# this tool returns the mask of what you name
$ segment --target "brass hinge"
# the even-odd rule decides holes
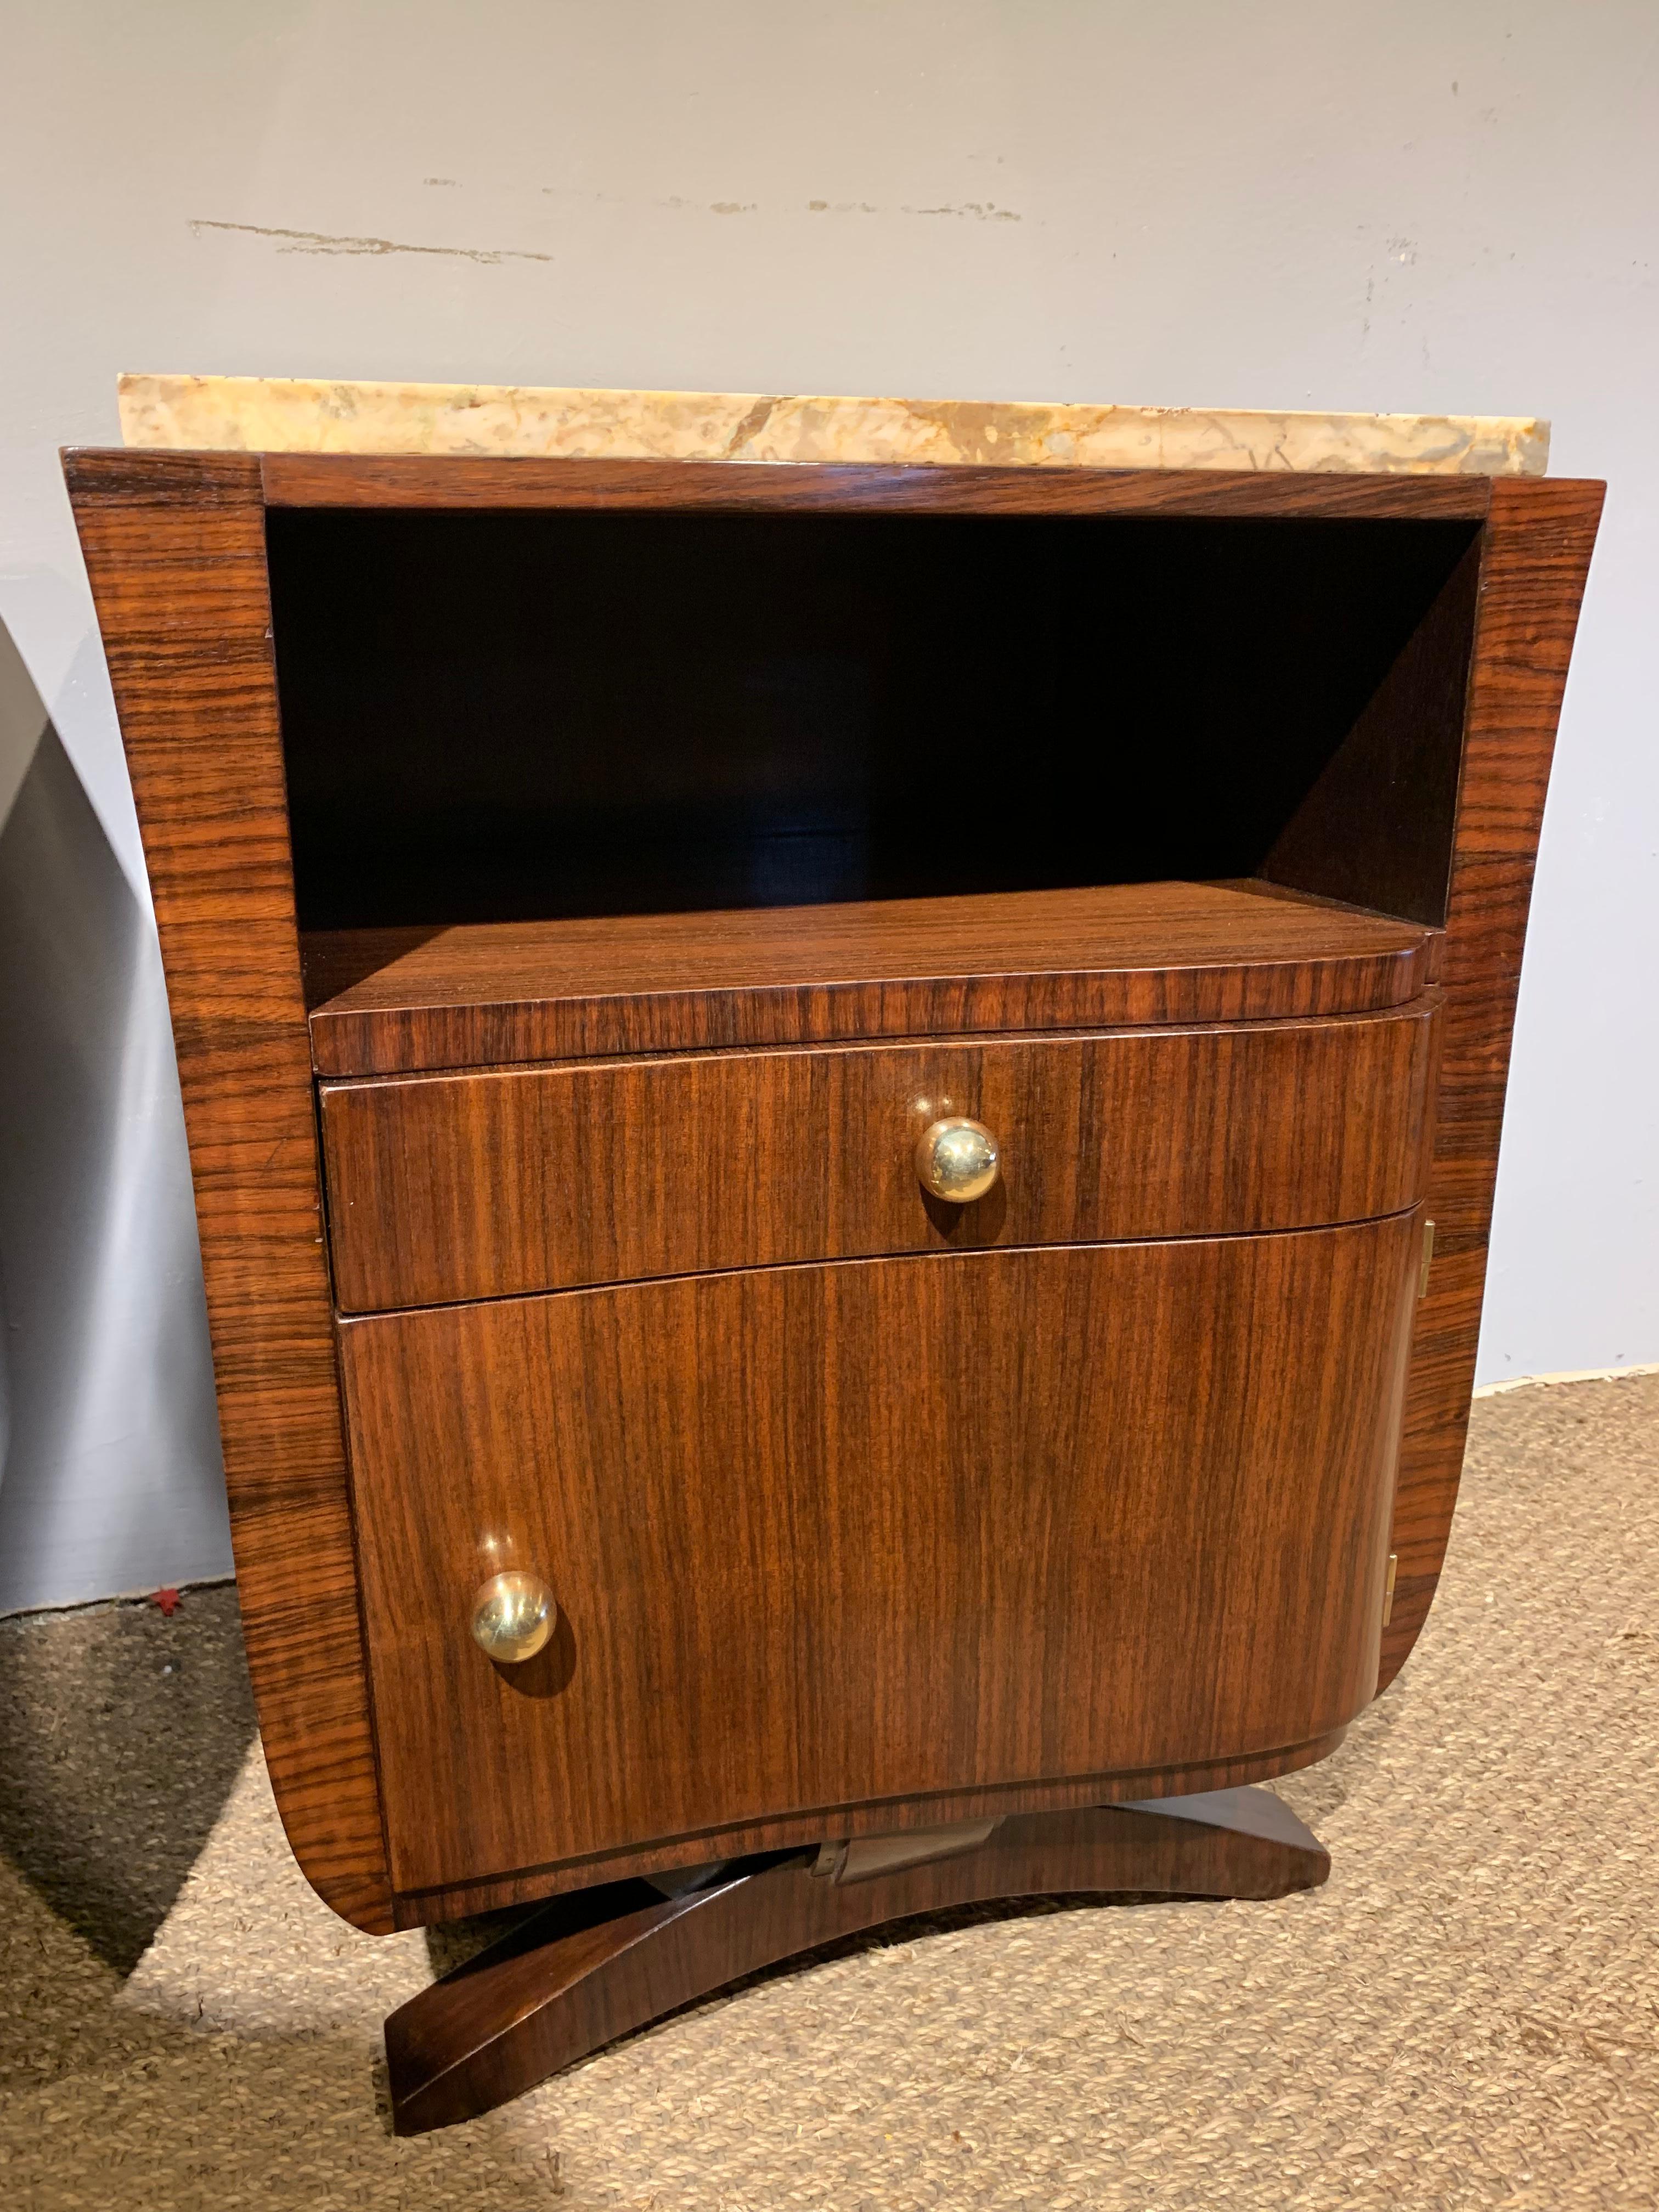
[[[1418,1295],[1419,1300],[1426,1296],[1435,1240],[1435,1222],[1431,1219],[1425,1219],[1423,1224],[1423,1236],[1419,1269]]]
[[[1391,1553],[1389,1556],[1386,1576],[1382,1620],[1382,1626],[1386,1627],[1390,1624],[1395,1588],[1397,1571],[1397,1554]]]

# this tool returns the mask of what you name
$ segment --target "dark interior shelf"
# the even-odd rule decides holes
[[[1431,924],[1443,919],[1474,601],[1474,523],[1429,520],[561,511],[273,510],[267,537],[299,916],[302,931],[443,926],[989,894],[1261,873]]]

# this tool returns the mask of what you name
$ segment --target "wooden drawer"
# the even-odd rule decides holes
[[[404,1893],[587,1860],[693,1834],[720,1856],[722,1832],[783,1815],[938,1794],[941,1805],[995,1792],[1232,1759],[1310,1741],[1345,1725],[1374,1692],[1400,1396],[1413,1302],[1419,1222],[1411,1215],[1288,1236],[976,1253],[721,1274],[345,1322],[339,1330],[363,1596],[394,1886]],[[520,1668],[494,1667],[468,1635],[475,1587],[504,1564],[544,1573],[562,1608],[555,1642]]]
[[[322,1121],[337,1303],[344,1312],[401,1308],[701,1271],[933,1249],[1279,1231],[1370,1218],[1409,1207],[1419,1195],[1434,1062],[1437,999],[1381,1013],[1301,1022],[631,1060],[322,1085]],[[961,1209],[924,1200],[911,1159],[921,1127],[947,1112],[988,1122],[1003,1144],[1002,1180],[984,1200]]]

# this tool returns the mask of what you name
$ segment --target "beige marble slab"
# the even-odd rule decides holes
[[[130,374],[118,379],[122,434],[128,447],[276,452],[921,465],[975,465],[1508,476],[1543,474],[1547,459],[1549,425],[1533,418],[1285,413],[1104,405],[507,387]]]

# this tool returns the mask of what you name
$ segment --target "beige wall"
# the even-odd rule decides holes
[[[1659,349],[1659,113],[1651,4],[1170,4],[689,5],[473,0],[471,5],[58,2],[8,9],[0,82],[5,404],[0,423],[0,616],[10,627],[122,871],[143,883],[129,799],[53,448],[112,436],[118,368],[1524,413],[1555,418],[1554,470],[1613,479],[1547,829],[1504,1168],[1483,1373],[1491,1377],[1659,1358],[1654,986],[1658,945],[1659,459],[1648,428]],[[0,1583],[0,1604],[167,1580],[223,1545],[203,1474],[199,1297],[174,1257],[187,1199],[164,1068],[116,1115],[122,1146],[93,1118],[82,1156],[2,1254],[9,1305],[81,1411],[51,1464],[16,1465],[0,1481],[0,1553],[34,1562]],[[100,1293],[97,1362],[39,1317],[44,1240],[82,1241]],[[106,1055],[159,1036],[160,1000],[138,959]],[[152,1224],[110,1263],[87,1216],[92,1191],[106,1215]]]

